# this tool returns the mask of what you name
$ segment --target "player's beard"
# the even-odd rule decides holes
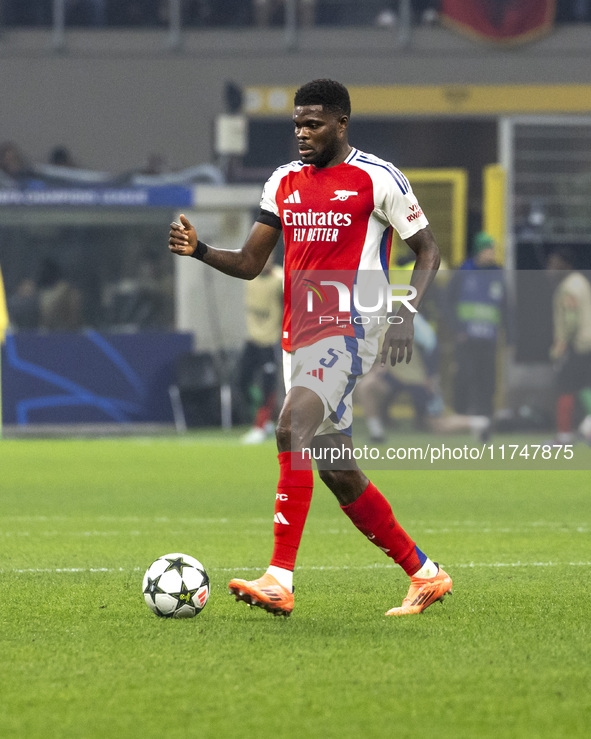
[[[328,144],[320,152],[316,151],[313,157],[306,160],[306,162],[314,165],[315,167],[320,168],[326,167],[331,160],[335,158],[338,152],[339,143],[337,139]]]

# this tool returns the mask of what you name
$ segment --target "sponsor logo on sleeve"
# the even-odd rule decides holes
[[[418,204],[414,204],[410,206],[411,213],[407,217],[407,221],[411,222],[423,216],[423,212]]]

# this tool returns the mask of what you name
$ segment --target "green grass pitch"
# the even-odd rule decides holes
[[[291,619],[277,618],[235,602],[226,592],[230,576],[257,576],[267,565],[272,545],[272,516],[277,469],[273,443],[242,448],[235,434],[201,436],[83,440],[5,440],[0,442],[0,735],[27,739],[60,737],[287,737],[581,737],[590,735],[591,669],[590,485],[588,471],[558,472],[371,472],[371,477],[393,504],[395,514],[424,551],[443,565],[454,579],[454,596],[415,617],[385,618],[384,611],[400,603],[407,590],[406,576],[354,529],[329,492],[318,481],[296,569],[296,605]],[[140,580],[153,558],[174,550],[191,554],[205,563],[213,589],[207,608],[197,618],[181,622],[156,618],[143,603]]]

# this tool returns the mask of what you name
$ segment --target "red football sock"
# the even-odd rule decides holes
[[[414,542],[395,519],[390,504],[371,482],[359,498],[349,505],[341,506],[343,510],[357,528],[374,544],[400,565],[409,576],[418,571],[425,560],[425,556],[416,546]]]
[[[570,394],[559,395],[556,406],[557,432],[568,433],[573,431],[573,419],[575,400],[574,395]]]
[[[302,459],[298,460],[298,469],[292,469],[292,452],[280,452],[278,456],[280,467],[280,473],[276,498],[274,524],[274,548],[270,565],[293,571],[301,538],[311,501],[313,486],[313,476],[310,458],[304,463],[307,469],[301,469]]]

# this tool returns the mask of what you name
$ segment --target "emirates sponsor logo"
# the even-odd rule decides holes
[[[300,212],[285,209],[283,212],[283,223],[285,226],[304,227],[331,227],[350,226],[352,222],[352,214],[337,212],[331,210],[327,212],[323,211],[314,211],[310,209]]]

